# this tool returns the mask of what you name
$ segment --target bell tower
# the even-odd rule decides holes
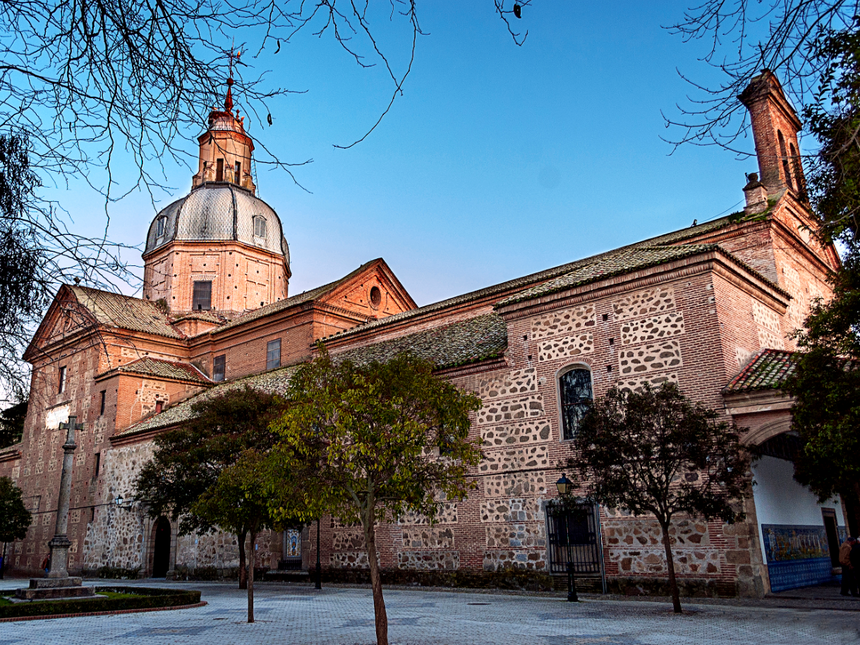
[[[805,182],[800,158],[797,134],[802,125],[794,109],[785,97],[782,87],[775,75],[766,69],[754,78],[738,98],[749,111],[760,173],[760,180],[770,196],[790,188],[804,203],[806,199]]]

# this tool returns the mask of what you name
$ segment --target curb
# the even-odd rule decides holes
[[[0,623],[63,618],[86,617],[92,616],[113,615],[137,613],[197,608],[205,606],[208,604],[205,600],[195,604],[164,607],[143,608],[120,610],[62,614],[0,618]]]

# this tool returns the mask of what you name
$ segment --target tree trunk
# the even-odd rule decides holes
[[[682,610],[680,602],[678,585],[676,580],[674,562],[671,546],[669,532],[669,521],[660,523],[665,553],[673,606],[674,612],[680,614]]]
[[[248,613],[247,623],[254,623],[254,571],[256,559],[255,547],[257,535],[256,531],[251,531],[250,535],[251,539],[250,542],[249,569],[247,579]]]
[[[385,607],[375,544],[375,532],[374,519],[369,511],[370,518],[363,518],[365,539],[370,569],[370,573],[374,606],[375,623],[377,640],[377,645],[388,645],[388,621]]]
[[[241,534],[237,534],[239,550],[239,589],[247,589],[247,584],[246,557],[245,542],[247,531],[243,531]]]

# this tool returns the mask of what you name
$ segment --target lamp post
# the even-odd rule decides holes
[[[320,551],[321,547],[320,540],[320,520],[318,517],[317,524],[316,554],[316,572],[315,589],[321,589],[321,568]]]
[[[567,562],[568,588],[568,595],[567,600],[570,602],[578,602],[572,558],[569,521],[569,512],[564,506],[572,487],[572,483],[563,472],[562,477],[556,482],[556,485],[561,502],[560,507],[560,512],[563,519],[563,527],[564,545],[566,546]]]

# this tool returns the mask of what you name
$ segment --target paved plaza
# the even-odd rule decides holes
[[[722,645],[746,643],[758,645],[800,645],[860,643],[860,611],[718,604],[686,602],[684,616],[674,616],[667,602],[608,600],[592,595],[579,604],[567,603],[562,597],[413,589],[393,589],[385,591],[392,645],[658,645],[669,644]],[[131,583],[152,586],[171,586],[200,589],[208,606],[183,610],[0,623],[0,645],[50,644],[77,645],[115,644],[120,645],[204,644],[209,645],[297,643],[344,645],[375,643],[370,589],[331,587],[318,591],[309,587],[260,583],[256,593],[256,624],[247,624],[245,594],[233,585],[218,583],[171,583],[146,581]],[[0,580],[0,589],[20,586],[23,581]],[[109,584],[114,581],[90,581],[90,584]]]

